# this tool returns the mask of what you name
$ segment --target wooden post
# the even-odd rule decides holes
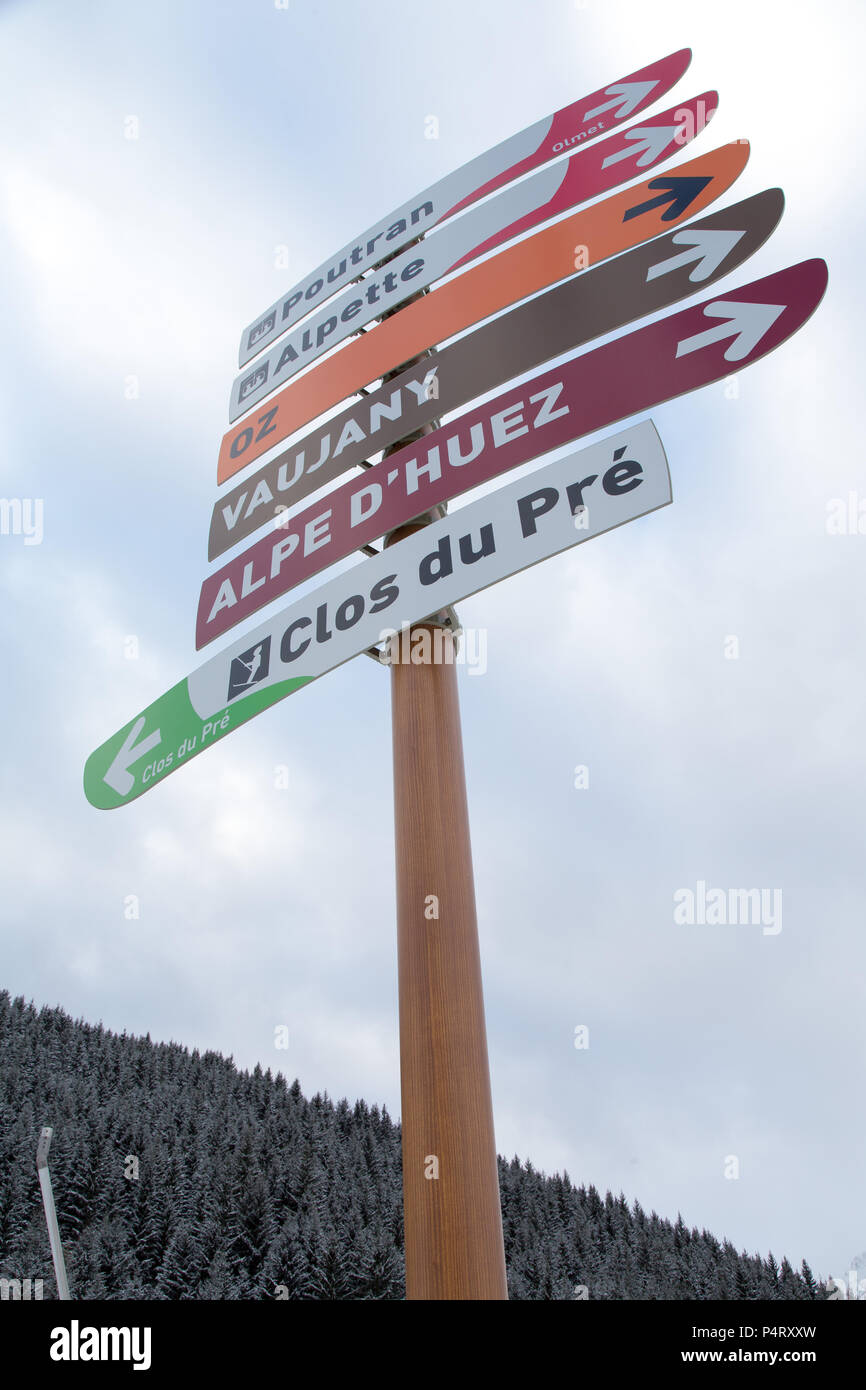
[[[453,637],[449,631],[420,623],[392,647],[392,729],[393,737],[406,1290],[408,1299],[508,1299],[461,732]],[[426,629],[428,661],[416,664],[398,659],[410,653],[410,635]],[[417,523],[393,532],[388,544],[419,528]]]

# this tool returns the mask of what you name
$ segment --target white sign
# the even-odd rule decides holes
[[[667,458],[654,425],[648,421],[592,447],[570,455],[455,512],[335,578],[273,618],[187,678],[191,703],[204,718],[231,704],[230,668],[238,648],[253,648],[270,638],[268,671],[258,668],[258,688],[292,677],[318,677],[377,643],[383,629],[400,629],[559,552],[672,502]]]
[[[589,448],[573,453],[447,516],[349,570],[261,624],[167,692],[92,754],[85,768],[85,790],[91,804],[106,809],[125,804],[264,709],[403,628],[540,561],[672,502],[667,459],[652,421],[646,421]]]

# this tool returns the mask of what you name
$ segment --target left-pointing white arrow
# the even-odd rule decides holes
[[[703,310],[705,316],[724,319],[723,323],[679,342],[675,356],[678,358],[730,337],[734,339],[723,355],[726,361],[741,361],[750,354],[787,306],[749,302],[717,301],[705,306]]]
[[[132,763],[159,744],[161,737],[160,729],[156,730],[138,744],[136,741],[145,724],[145,719],[142,715],[135,721],[104,776],[103,780],[119,795],[126,796],[134,785],[134,778],[128,770]]]
[[[745,234],[745,230],[705,229],[698,230],[686,230],[673,234],[672,243],[692,248],[658,263],[648,269],[646,279],[650,281],[696,261],[696,263],[688,278],[692,282],[700,282],[710,277]]]
[[[604,95],[612,97],[611,100],[586,112],[583,117],[584,123],[605,112],[617,108],[613,119],[623,119],[630,115],[658,84],[656,80],[645,82],[623,82],[604,89]]]
[[[624,133],[624,139],[634,143],[632,148],[628,147],[609,156],[603,161],[602,168],[606,168],[625,159],[635,156],[638,145],[643,145],[643,151],[636,160],[637,167],[643,167],[655,161],[666,147],[678,137],[681,128],[677,126],[656,126],[643,128],[632,128]]]

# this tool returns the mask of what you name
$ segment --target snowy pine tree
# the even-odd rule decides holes
[[[0,1278],[43,1278],[45,1299],[56,1296],[35,1163],[36,1139],[43,1124],[55,1126],[50,1166],[73,1298],[193,1299],[391,1300],[404,1298],[401,1131],[382,1106],[304,1097],[299,1084],[258,1068],[241,1073],[229,1058],[107,1031],[0,991]],[[677,1219],[674,1224],[595,1187],[575,1187],[565,1174],[549,1177],[516,1158],[498,1163],[510,1298],[569,1301],[584,1287],[589,1299],[824,1299],[806,1261],[798,1274],[787,1261],[746,1255]]]

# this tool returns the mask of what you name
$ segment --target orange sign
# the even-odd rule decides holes
[[[739,175],[748,159],[748,141],[737,141],[675,168],[671,173],[651,179],[561,221],[493,257],[396,313],[286,386],[271,399],[266,410],[246,417],[223,436],[218,463],[218,483],[222,483],[281,441],[364,386],[433,345],[532,294],[677,225],[682,219],[695,215],[726,191]]]

